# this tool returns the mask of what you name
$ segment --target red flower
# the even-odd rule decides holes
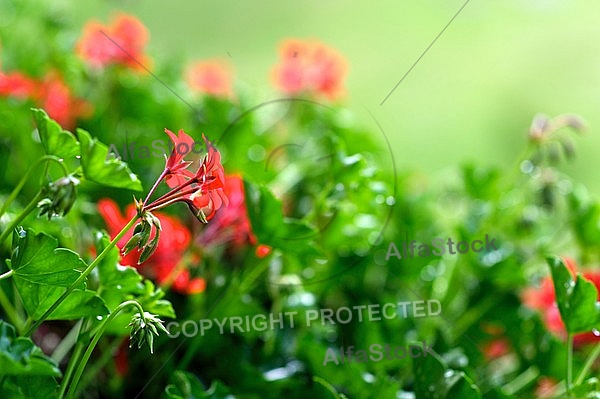
[[[522,301],[528,307],[540,311],[544,322],[549,331],[565,340],[567,336],[566,330],[556,303],[554,288],[551,277],[547,276],[542,281],[540,288],[527,288],[522,294]],[[580,345],[600,341],[600,337],[595,335],[591,332],[574,335],[574,345]],[[584,278],[594,283],[599,293],[598,298],[600,301],[600,272],[596,271],[583,272]],[[568,268],[574,276],[577,268],[574,260],[565,257],[563,260]]]
[[[29,98],[37,97],[38,87],[37,83],[34,80],[19,72],[14,72],[7,74],[0,72],[0,96],[13,97],[18,98],[23,100]]]
[[[149,37],[146,27],[135,17],[127,14],[118,14],[112,21],[111,25],[103,25],[96,21],[91,21],[86,24],[82,36],[76,46],[76,53],[95,68],[105,67],[112,64],[125,66],[134,69],[143,70],[139,63],[146,65],[150,59],[143,53]]]
[[[223,98],[230,98],[232,94],[231,84],[232,76],[230,69],[226,64],[216,60],[210,60],[208,61],[200,61],[193,64],[189,67],[186,73],[186,80],[188,84],[194,91],[216,97]]]
[[[146,277],[154,279],[160,284],[173,279],[173,289],[181,293],[190,294],[204,291],[205,283],[201,278],[190,278],[189,270],[181,269],[176,276],[172,276],[175,269],[183,260],[183,256],[191,241],[191,232],[175,218],[155,211],[154,215],[161,221],[162,233],[156,251],[143,264],[137,265],[139,255],[135,250],[121,257],[121,264],[137,268]],[[103,199],[98,202],[99,211],[107,225],[109,235],[113,238],[117,235],[130,219],[136,215],[135,205],[128,206],[124,216],[115,202],[109,199]],[[130,229],[116,245],[121,250],[134,233]]]
[[[178,136],[166,128],[165,131],[169,136],[172,141],[174,146],[171,155],[167,160],[166,167],[167,172],[165,176],[165,181],[169,187],[173,188],[183,184],[188,180],[195,175],[187,169],[192,162],[190,161],[184,161],[183,157],[190,152],[195,140],[185,133],[182,129],[178,131]]]
[[[48,114],[66,129],[72,129],[75,125],[76,119],[90,115],[92,111],[92,106],[88,102],[74,97],[69,89],[58,74],[50,71],[46,76],[39,89],[39,97],[37,100],[41,107],[45,109]]]
[[[273,79],[276,86],[282,91],[289,94],[297,94],[302,92],[317,93],[332,99],[339,97],[343,91],[343,83],[347,69],[346,63],[342,56],[334,50],[321,43],[295,40],[289,40],[284,42],[280,48],[280,63],[274,68]]]
[[[203,135],[207,153],[194,174],[185,169],[191,164],[182,160],[183,156],[177,152],[178,145],[192,139],[181,130],[178,137],[167,131],[175,147],[167,161],[165,169],[150,193],[151,195],[159,182],[164,178],[172,181],[173,189],[144,208],[147,211],[153,211],[176,202],[182,202],[186,203],[195,216],[204,223],[208,222],[222,205],[227,204],[228,200],[223,191],[224,181],[224,171],[221,162],[220,154],[211,142]]]
[[[230,244],[235,250],[247,245],[256,245],[258,241],[252,230],[247,211],[245,199],[244,186],[242,178],[238,175],[230,175],[225,177],[224,192],[229,201],[228,205],[220,209],[216,214],[215,220],[204,229],[200,238],[201,243],[205,246],[210,245],[215,245]],[[255,253],[257,257],[262,258],[266,257],[271,251],[271,247],[261,244],[256,247]]]

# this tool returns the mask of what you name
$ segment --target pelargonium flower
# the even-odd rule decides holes
[[[146,65],[150,60],[144,53],[144,48],[147,44],[149,35],[145,26],[136,17],[125,14],[118,14],[113,19],[110,25],[104,25],[96,21],[90,21],[85,25],[82,36],[76,46],[76,53],[93,67],[100,68],[110,65],[120,65],[138,70],[143,70],[139,63]]]
[[[219,245],[228,244],[237,250],[247,245],[257,245],[255,251],[257,257],[262,258],[267,256],[271,251],[271,247],[263,244],[257,246],[258,241],[252,230],[247,211],[243,180],[239,175],[229,175],[225,177],[224,192],[229,201],[228,205],[221,208],[216,214],[214,222],[206,227],[203,231],[199,239],[202,245]]]
[[[284,42],[280,48],[280,63],[273,69],[273,82],[282,91],[288,94],[310,93],[323,95],[331,99],[338,98],[343,92],[343,82],[346,76],[347,68],[344,58],[335,50],[319,42],[300,41],[291,39]]]
[[[24,100],[28,98],[35,98],[38,94],[38,85],[36,81],[19,72],[14,72],[6,74],[0,71],[0,96],[7,97],[12,97]]]
[[[551,277],[548,276],[543,279],[539,288],[530,287],[523,291],[522,296],[522,302],[529,308],[540,311],[544,322],[549,331],[562,339],[566,339],[567,333],[557,305],[553,283]],[[588,343],[596,342],[600,342],[600,337],[590,332],[576,334],[574,337],[574,344],[578,346]],[[599,292],[598,298],[600,301],[600,271],[588,271],[582,273],[584,278],[592,282],[596,287]],[[575,261],[564,256],[563,261],[572,274],[575,275],[577,269]]]
[[[204,279],[198,278],[190,278],[189,271],[185,268],[178,272],[176,276],[171,276],[177,266],[183,261],[184,255],[191,242],[191,233],[180,221],[175,218],[160,212],[153,213],[160,221],[163,232],[159,241],[157,248],[150,258],[138,265],[139,252],[132,251],[125,255],[121,252],[121,264],[134,267],[147,277],[155,280],[160,284],[173,278],[173,289],[178,292],[186,294],[191,294],[202,292],[205,286]],[[124,216],[115,202],[109,199],[103,199],[98,202],[98,209],[106,224],[111,239],[117,235],[130,219],[136,216],[136,209],[134,205],[128,205]],[[133,234],[130,230],[117,242],[117,247],[122,250]]]
[[[48,114],[60,124],[67,129],[72,129],[75,125],[76,120],[81,117],[85,117],[91,114],[93,109],[91,104],[74,96],[69,88],[58,74],[54,72],[50,72],[45,77],[39,88],[39,97],[37,100],[41,107],[45,109]]]
[[[221,206],[229,202],[223,190],[224,184],[224,172],[220,154],[211,142],[203,135],[207,153],[199,165],[197,170],[194,174],[187,169],[191,164],[183,159],[182,155],[176,150],[181,143],[190,143],[194,141],[180,129],[179,137],[167,130],[167,133],[173,142],[174,148],[166,163],[165,168],[143,205],[145,211],[153,211],[177,202],[184,202],[198,219],[206,224]],[[157,185],[164,178],[169,186],[173,187],[172,190],[155,200],[150,204],[146,206],[146,202],[153,192]]]
[[[225,63],[215,60],[209,60],[207,61],[199,61],[193,64],[187,69],[186,76],[186,80],[191,89],[199,93],[219,98],[230,98],[232,95],[232,75],[229,67]]]

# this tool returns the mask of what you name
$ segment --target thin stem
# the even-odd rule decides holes
[[[55,309],[69,296],[72,291],[84,281],[91,272],[135,223],[137,220],[137,215],[133,217],[121,231],[94,260],[68,288],[32,326],[26,331],[25,336],[29,337],[34,330],[44,321],[48,318]]]
[[[163,195],[152,202],[148,208],[152,207],[156,207],[157,204],[163,203],[167,201],[171,198],[178,196],[184,195],[186,194],[179,192],[184,188],[188,186],[198,182],[193,178],[180,186],[176,187]],[[196,191],[195,189],[191,191],[185,191],[189,193]]]
[[[148,206],[145,210],[150,212],[159,209],[177,202],[182,200],[181,196],[194,193],[198,189],[189,189],[169,198],[164,199],[159,201],[155,201]]]
[[[0,209],[0,216],[2,216],[6,211],[8,207],[16,198],[24,186],[29,177],[35,168],[43,162],[53,161],[60,165],[65,173],[65,176],[69,175],[69,172],[64,164],[60,159],[55,156],[49,155],[45,155],[37,160],[29,169],[20,181],[18,185],[14,189]]]
[[[66,391],[69,382],[76,365],[81,357],[85,345],[79,340],[79,335],[81,331],[84,327],[84,322],[87,322],[87,319],[80,319],[73,328],[62,341],[69,340],[73,333],[74,337],[75,348],[71,356],[66,370],[60,385],[59,398],[62,398]],[[60,362],[55,355],[59,349],[58,347],[52,355],[52,359],[58,364],[60,364]],[[86,323],[86,326],[90,323]]]
[[[570,398],[572,384],[572,380],[573,358],[573,341],[574,341],[572,333],[568,333],[567,342],[567,373],[566,386],[566,390]]]
[[[10,321],[15,327],[20,334],[23,328],[21,319],[19,317],[17,312],[12,304],[0,286],[0,303],[6,315]]]
[[[5,278],[11,277],[14,272],[13,270],[10,270],[0,275],[0,280],[7,279]]]
[[[67,334],[56,347],[51,356],[51,358],[56,364],[60,364],[64,358],[71,349],[77,342],[78,336],[84,319],[80,319],[71,329]]]
[[[77,342],[75,349],[72,355],[60,385],[59,398],[63,398],[70,380],[75,369],[75,366],[78,362],[81,357],[84,347],[84,343]]]
[[[168,168],[165,168],[152,187],[149,192],[143,203],[144,207],[148,201],[162,180],[166,175],[170,172]]]
[[[586,361],[586,362],[575,382],[576,386],[581,384],[583,381],[589,370],[593,364],[600,354],[600,344],[597,344],[592,352]]]
[[[42,192],[38,192],[38,193],[33,199],[25,208],[12,222],[2,233],[0,236],[0,246],[8,236],[21,221],[30,213],[35,209],[42,196]]]
[[[94,336],[85,353],[84,353],[73,377],[73,381],[70,386],[66,396],[67,399],[73,397],[76,391],[79,380],[92,353],[96,345],[108,324],[115,318],[117,314],[125,308],[132,305],[137,307],[142,318],[144,317],[144,310],[138,302],[134,300],[130,300],[122,303],[104,320],[99,330]]]

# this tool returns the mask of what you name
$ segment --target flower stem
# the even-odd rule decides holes
[[[63,171],[65,172],[65,176],[69,175],[69,172],[64,163],[60,159],[55,156],[49,155],[45,155],[37,160],[29,169],[11,193],[0,209],[0,216],[2,216],[6,211],[9,205],[14,201],[21,190],[24,186],[29,177],[36,167],[42,163],[51,161],[55,162],[62,167]]]
[[[38,203],[42,197],[42,193],[38,191],[38,193],[33,199],[25,208],[12,222],[2,233],[0,236],[0,244],[4,242],[4,241],[8,236],[21,221],[30,213],[36,208]]]
[[[20,334],[23,328],[21,319],[19,318],[18,314],[13,305],[8,298],[4,292],[0,286],[0,303],[6,315],[10,321],[15,327]]]
[[[600,344],[597,344],[592,352],[586,361],[586,362],[575,382],[576,387],[577,386],[584,382],[583,381],[589,370],[593,364],[600,354]]]
[[[76,365],[81,357],[84,348],[84,344],[78,340],[78,336],[82,326],[82,320],[80,320],[75,327],[77,330],[77,335],[75,338],[76,343],[75,348],[72,354],[70,359],[66,370],[60,385],[59,398],[62,398],[64,395]],[[57,362],[58,365],[61,362]]]
[[[568,333],[567,342],[567,371],[566,388],[567,394],[571,397],[573,362],[573,344],[574,338],[572,333]]]
[[[29,337],[34,330],[44,321],[48,318],[51,314],[70,294],[75,288],[83,282],[91,272],[135,223],[137,220],[137,214],[128,223],[95,259],[67,289],[33,325],[26,331],[25,336]]]
[[[0,275],[0,280],[2,280],[12,276],[13,272],[14,274],[13,270],[10,270]]]
[[[141,305],[136,300],[129,300],[122,303],[105,319],[100,328],[95,335],[81,359],[73,377],[73,381],[70,386],[66,396],[66,398],[70,398],[74,397],[79,381],[92,352],[107,326],[116,316],[119,313],[125,308],[132,305],[137,307],[142,318],[144,317],[144,311]]]
[[[149,192],[143,203],[144,207],[158,186],[165,176],[169,173],[169,169],[165,168],[152,187]]]

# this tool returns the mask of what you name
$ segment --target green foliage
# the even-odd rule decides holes
[[[205,389],[200,381],[193,374],[182,371],[175,371],[173,374],[174,384],[167,386],[165,390],[165,397],[169,399],[234,399],[235,395],[231,395],[230,391],[219,382],[215,381],[208,389]]]
[[[64,248],[57,248],[57,240],[44,233],[36,233],[29,229],[20,229],[13,233],[12,254],[9,265],[14,272],[14,279],[17,290],[30,317],[35,320],[41,317],[50,307],[80,275],[86,265],[76,253]],[[50,319],[59,320],[70,320],[88,316],[101,316],[109,313],[103,300],[92,291],[87,289],[83,281],[62,304],[50,315]]]
[[[414,359],[415,387],[415,394],[417,399],[440,399],[444,398],[479,399],[482,397],[479,389],[464,372],[450,369],[445,363],[437,354],[433,355],[429,353],[427,355]]]
[[[598,292],[593,283],[587,280],[579,273],[573,277],[561,258],[553,257],[547,260],[551,270],[557,302],[561,317],[569,333],[577,333],[600,328],[600,301],[598,301]]]

